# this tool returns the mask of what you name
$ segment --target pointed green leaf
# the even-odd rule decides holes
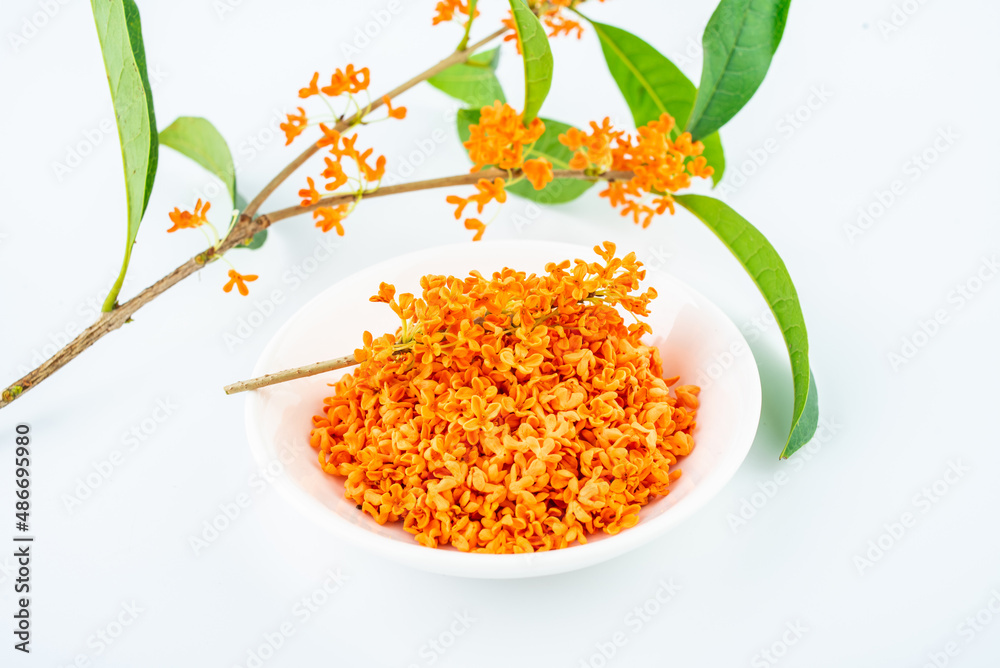
[[[553,71],[553,59],[545,30],[540,21],[526,4],[524,0],[509,0],[516,28],[524,65],[525,79],[525,95],[523,119],[526,124],[536,117],[550,89]]]
[[[698,195],[674,195],[675,200],[701,220],[731,251],[751,277],[769,305],[782,332],[791,362],[794,396],[792,422],[788,440],[781,454],[781,458],[787,458],[810,440],[816,431],[818,420],[818,399],[815,384],[809,367],[807,331],[794,285],[783,262],[775,249],[756,228],[723,202],[710,197]]]
[[[545,204],[557,204],[569,202],[577,198],[594,185],[593,181],[574,179],[555,179],[542,190],[537,190],[527,181],[520,181],[506,188],[507,191],[527,199]],[[544,117],[545,131],[526,155],[524,159],[544,158],[552,164],[554,169],[568,169],[573,153],[558,141],[558,136],[565,133],[572,126]],[[458,131],[461,141],[466,142],[470,136],[469,125],[478,123],[481,111],[473,109],[464,109],[459,111],[457,118]]]
[[[170,147],[195,161],[217,177],[227,186],[232,203],[236,202],[236,175],[231,152],[225,140],[215,127],[206,119],[198,117],[180,117],[159,133],[159,143]]]
[[[721,0],[706,27],[703,38],[704,61],[701,82],[694,108],[686,126],[695,139],[714,133],[732,118],[749,100],[763,81],[783,33],[791,0]]]
[[[503,103],[506,99],[500,83],[495,73],[501,50],[497,47],[472,55],[466,63],[459,63],[428,79],[428,83],[449,95],[462,101],[476,108],[491,105],[497,100]]]
[[[105,312],[114,309],[129,264],[132,248],[153,187],[158,157],[158,144],[151,89],[147,74],[139,13],[133,0],[91,0],[92,7],[115,112],[124,165],[127,201],[127,229],[125,253],[120,273],[102,308]]]
[[[659,118],[662,113],[668,113],[675,119],[677,127],[682,128],[687,122],[695,101],[697,91],[693,84],[671,61],[646,42],[629,32],[613,26],[590,21],[600,41],[607,65],[630,109],[637,128]],[[702,140],[705,146],[704,157],[715,170],[712,179],[714,184],[719,184],[725,169],[725,159],[720,137],[716,133]]]

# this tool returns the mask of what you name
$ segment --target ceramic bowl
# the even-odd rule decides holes
[[[329,531],[335,539],[418,569],[449,575],[485,578],[520,578],[564,572],[589,566],[628,552],[664,534],[692,516],[721,490],[741,465],[754,439],[760,415],[761,391],[756,363],[737,326],[717,307],[688,285],[661,271],[648,271],[645,283],[657,289],[649,318],[653,333],[648,342],[660,348],[665,376],[680,375],[682,383],[703,384],[693,452],[679,462],[684,475],[672,485],[671,492],[642,508],[638,525],[613,536],[596,534],[584,545],[535,554],[499,555],[464,553],[450,548],[423,548],[398,523],[381,526],[344,496],[343,480],[323,473],[308,442],[312,416],[319,412],[330,387],[348,369],[287,382],[247,393],[246,420],[249,442],[259,466],[282,472],[274,477],[274,484],[296,510],[313,519],[318,531]],[[341,356],[359,347],[364,329],[376,334],[397,329],[398,320],[386,305],[368,302],[382,281],[396,285],[398,292],[419,292],[419,278],[426,274],[465,276],[473,268],[487,275],[506,266],[540,274],[547,262],[573,258],[596,259],[592,249],[568,244],[530,241],[500,241],[439,247],[407,254],[367,268],[331,286],[295,313],[268,343],[254,369],[254,376]]]

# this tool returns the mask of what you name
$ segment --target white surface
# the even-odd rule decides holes
[[[336,537],[332,544],[348,542],[408,566],[446,575],[485,578],[524,578],[567,572],[600,563],[645,544],[680,524],[710,501],[733,476],[748,453],[758,427],[761,405],[760,382],[756,364],[741,333],[722,311],[678,280],[660,272],[647,276],[642,289],[652,287],[659,293],[646,320],[654,331],[648,342],[660,349],[665,377],[680,376],[682,384],[694,379],[721,355],[736,353],[731,364],[700,392],[694,452],[679,461],[681,475],[667,496],[657,498],[642,509],[638,526],[615,535],[599,534],[589,537],[587,544],[542,553],[509,555],[470,554],[451,549],[426,549],[397,523],[380,526],[345,497],[343,480],[324,473],[307,441],[313,415],[320,414],[324,398],[333,394],[328,384],[335,383],[347,370],[267,387],[246,396],[247,435],[260,469],[275,471],[275,486],[302,513]],[[488,276],[506,266],[541,275],[547,263],[578,258],[594,261],[594,250],[570,244],[533,241],[483,241],[474,245],[451,245],[416,252],[383,261],[333,285],[295,313],[268,344],[254,368],[254,377],[335,357],[359,346],[359,333],[344,326],[339,314],[350,313],[371,332],[395,331],[399,320],[387,306],[368,301],[383,280],[401,292],[420,293],[420,278],[429,274],[465,277],[473,268]]]
[[[761,319],[765,306],[727,251],[693,217],[680,213],[643,231],[624,221],[592,192],[574,204],[539,212],[512,197],[489,236],[592,243],[610,238],[705,293],[742,326],[761,368],[764,416],[753,450],[735,478],[695,519],[627,556],[576,573],[515,582],[461,580],[410,570],[346,546],[331,548],[325,534],[293,510],[257,470],[244,436],[242,399],[223,396],[221,386],[246,376],[268,340],[297,308],[345,275],[401,252],[469,239],[438,191],[370,201],[348,222],[346,238],[321,237],[306,219],[281,222],[262,253],[233,255],[238,267],[261,275],[249,300],[221,293],[226,267],[218,264],[176,288],[0,415],[0,555],[9,554],[12,426],[28,421],[35,437],[35,654],[12,657],[9,635],[0,646],[3,665],[69,665],[76,655],[97,653],[87,641],[134,600],[144,611],[98,658],[102,666],[246,666],[249,652],[287,622],[293,633],[266,665],[507,666],[519,661],[576,668],[619,634],[625,641],[608,665],[747,666],[797,621],[807,628],[776,666],[921,666],[954,641],[953,667],[993,666],[1000,655],[1000,621],[959,627],[990,603],[1000,582],[998,443],[995,425],[999,280],[994,276],[969,300],[957,293],[1000,248],[995,199],[998,164],[996,3],[847,0],[835,3],[795,1],[774,65],[755,99],[722,132],[730,165],[725,198],[763,230],[784,256],[804,303],[825,428],[809,456],[778,462],[792,404],[786,357],[776,327]],[[16,53],[8,39],[42,3],[17,0],[0,8],[4,216],[0,217],[2,376],[6,384],[54,341],[89,321],[89,301],[102,299],[121,260],[124,209],[120,159],[113,137],[95,131],[112,113],[88,3],[71,0]],[[220,18],[212,1],[141,2],[150,70],[161,73],[155,96],[160,127],[182,114],[202,114],[221,127],[240,160],[241,191],[253,193],[296,152],[258,137],[315,70],[342,65],[341,48],[382,4],[244,1]],[[166,235],[166,210],[191,201],[209,182],[198,167],[166,150],[124,295],[133,294],[203,247],[200,235]],[[409,179],[455,173],[466,166],[447,115],[451,102],[425,86],[406,95],[407,122],[371,126],[363,142],[388,151],[395,172],[420,141],[434,150]],[[628,118],[591,34],[555,43],[557,82],[544,114],[578,125],[598,117]],[[458,35],[429,27],[432,2],[410,3],[353,59],[371,66],[374,90],[388,89],[448,51]],[[697,43],[714,3],[610,0],[590,12],[649,39],[697,81]],[[896,179],[905,192],[852,244],[844,229]],[[906,512],[917,522],[862,574],[853,560]],[[908,363],[894,370],[886,357],[940,310],[947,320]],[[188,540],[237,499],[248,502],[229,528],[196,555]],[[72,512],[63,500],[116,450],[122,453],[109,478]],[[297,602],[321,588],[331,569],[351,578],[306,620]],[[52,167],[89,134],[102,141],[60,182]],[[915,169],[912,156],[930,149],[942,128],[958,135],[926,170]],[[952,460],[970,468],[933,503],[920,495],[946,474]],[[884,36],[878,27],[901,5],[918,7],[897,32]],[[520,79],[517,62],[505,51],[500,73],[514,102]],[[0,615],[13,614],[10,574],[0,573]],[[746,524],[731,529],[729,518],[753,497],[760,507]],[[293,203],[304,174],[275,196],[274,208]],[[442,652],[429,648],[452,626],[463,633]],[[250,318],[257,323],[237,345],[229,338]],[[765,165],[745,163],[767,146]]]

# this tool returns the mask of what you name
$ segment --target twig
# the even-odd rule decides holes
[[[102,313],[97,320],[47,360],[0,393],[0,408],[5,407],[24,393],[36,386],[107,334],[127,323],[136,311],[157,296],[199,270],[225,252],[251,238],[273,222],[264,216],[254,217],[261,204],[300,166],[318,151],[318,146],[312,145],[275,176],[245,208],[239,220],[218,248],[210,248],[186,262],[158,281],[110,312]],[[464,61],[477,50],[489,42],[507,32],[508,28],[504,27],[462,51],[454,52],[432,67],[389,92],[387,96],[391,99],[456,63]],[[338,128],[345,129],[382,105],[380,96],[370,106],[339,124]]]
[[[432,77],[456,63],[463,62],[477,50],[510,30],[504,27],[462,51],[457,51],[427,70],[392,90],[386,96],[391,100],[416,85]],[[295,171],[321,148],[314,143],[275,176],[245,208],[243,215],[252,218],[266,199]],[[383,101],[380,96],[366,108],[339,122],[334,126],[337,131],[341,132],[354,125],[365,116],[383,105]]]
[[[234,383],[224,388],[226,395],[257,389],[271,385],[295,379],[308,377],[329,371],[340,369],[360,364],[353,354],[348,356],[341,357],[300,367],[263,375],[259,377]]]
[[[363,198],[369,198],[406,193],[424,190],[475,184],[480,179],[492,180],[498,177],[506,180],[520,178],[521,170],[486,169],[481,171],[452,176],[381,187],[359,193],[346,193],[323,198],[310,205],[290,207],[263,214],[271,223],[312,211],[318,208],[333,206],[355,200],[359,195]],[[633,172],[610,171],[598,176],[592,176],[581,170],[553,170],[554,179],[609,180],[607,181],[628,180],[633,176]]]

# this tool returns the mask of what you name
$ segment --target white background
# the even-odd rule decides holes
[[[683,279],[720,304],[751,339],[765,390],[761,425],[751,455],[724,493],[684,526],[624,558],[573,574],[522,581],[471,581],[415,572],[333,542],[258,479],[243,430],[243,398],[223,396],[221,386],[246,376],[269,338],[296,309],[327,286],[361,267],[409,250],[469,239],[439,191],[368,201],[348,220],[346,238],[322,237],[307,218],[281,222],[262,251],[231,254],[239,270],[261,275],[249,299],[221,292],[227,268],[220,262],[174,288],[52,378],[0,413],[0,542],[13,533],[13,429],[30,423],[33,435],[34,637],[30,658],[12,651],[13,637],[1,635],[3,665],[69,666],[79,654],[104,666],[244,666],[266,637],[288,622],[294,631],[266,666],[415,666],[603,665],[600,650],[620,632],[626,641],[607,665],[771,665],[757,653],[776,644],[780,666],[920,666],[932,660],[969,668],[995,665],[1000,656],[1000,561],[996,355],[1000,281],[986,264],[1000,249],[995,200],[998,177],[996,3],[981,1],[849,0],[833,3],[796,1],[769,76],[751,103],[722,131],[729,164],[723,197],[765,232],[784,257],[804,304],[825,429],[823,439],[787,463],[777,460],[790,417],[790,374],[781,339],[753,285],[721,244],[686,212],[639,230],[610,209],[595,191],[529,220],[524,200],[510,199],[488,237],[575,241],[590,245],[608,238]],[[12,42],[45,2],[4,1],[0,19],[3,208],[0,224],[0,374],[10,383],[87,318],[118,270],[124,235],[124,190],[116,136],[99,130],[113,116],[89,4],[68,0],[20,46]],[[446,55],[460,36],[455,26],[430,27],[434,2],[410,2],[349,58],[341,51],[386,3],[232,0],[232,12],[211,0],[140,1],[159,127],[182,115],[204,115],[222,130],[240,163],[240,190],[250,196],[296,153],[270,131],[315,69],[327,72],[350,61],[371,67],[373,91],[385,91]],[[168,209],[187,206],[211,182],[197,166],[166,149],[123,296],[131,296],[203,247],[198,233],[166,235]],[[440,127],[447,133],[409,179],[461,173],[467,164],[452,129],[453,102],[425,84],[405,95],[408,119],[364,130],[362,143],[388,155],[391,173]],[[582,40],[557,39],[555,84],[543,114],[578,125],[607,114],[625,124],[629,117],[589,30]],[[610,0],[587,11],[644,37],[698,81],[700,35],[715,2]],[[189,540],[241,494],[251,501],[229,528],[197,555]],[[337,570],[349,579],[305,622],[292,609]],[[897,179],[903,192],[858,236],[847,228]],[[70,509],[66,499],[117,450],[122,458],[99,488]],[[226,341],[273,290],[284,300],[237,344]],[[14,608],[10,557],[0,556],[0,612],[8,629]],[[889,361],[940,310],[944,321],[902,365]],[[507,44],[499,72],[513,103],[519,104],[520,67]],[[95,639],[133,601],[142,611],[108,647]],[[475,620],[442,652],[432,649],[461,613]],[[953,484],[939,483],[934,503],[915,499],[954,465],[967,469]],[[304,172],[276,194],[265,210],[293,204]],[[670,603],[653,604],[662,579],[680,586]],[[881,536],[906,513],[916,520],[899,538]],[[887,549],[867,566],[860,561],[879,538]],[[75,150],[88,152],[69,173],[56,173]],[[782,648],[784,630],[797,622],[806,631]],[[337,246],[324,262],[308,260],[330,240]],[[632,609],[647,605],[656,612],[639,625]],[[957,296],[960,284],[979,289],[970,300]],[[912,159],[925,153],[933,162],[921,170]],[[483,30],[500,11],[488,3]],[[783,486],[768,485],[779,471],[788,474]]]

